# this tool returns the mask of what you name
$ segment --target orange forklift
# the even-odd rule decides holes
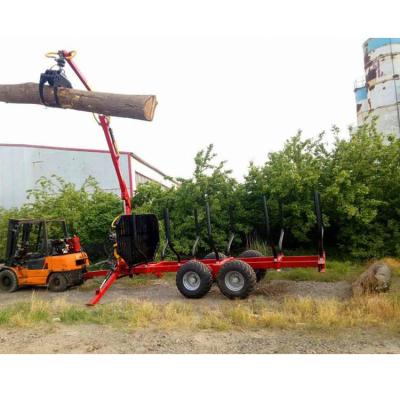
[[[69,237],[65,220],[45,220],[9,219],[5,264],[0,264],[0,290],[12,292],[23,286],[47,286],[50,291],[61,292],[72,286],[79,285],[84,282],[83,277],[89,265],[89,260],[87,255],[81,248],[79,237],[75,236]]]

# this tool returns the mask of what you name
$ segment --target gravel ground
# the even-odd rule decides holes
[[[157,353],[164,354],[177,353],[181,354],[186,353],[234,353],[238,354],[259,353],[265,354],[284,353],[296,354],[355,353],[400,353],[400,334],[388,337],[375,330],[354,330],[331,334],[326,333],[322,334],[297,331],[268,330],[216,332],[212,331],[200,331],[196,332],[176,331],[161,332],[156,330],[140,329],[132,333],[96,325],[81,325],[67,326],[61,324],[44,332],[43,330],[0,329],[0,353],[72,353],[76,354],[87,353]]]
[[[127,278],[116,282],[103,298],[101,303],[108,303],[123,299],[143,300],[162,303],[174,301],[182,301],[194,303],[196,306],[213,307],[232,302],[222,295],[216,285],[213,286],[209,294],[200,300],[191,300],[183,298],[177,289],[174,282],[163,279],[156,279],[147,284],[132,286]],[[250,299],[257,296],[266,301],[280,301],[287,296],[298,296],[302,297],[307,296],[318,298],[330,298],[345,299],[351,297],[351,285],[347,282],[314,282],[306,281],[300,282],[280,280],[274,280],[272,281],[264,281],[258,284]],[[86,304],[94,294],[94,289],[89,290],[88,285],[92,287],[94,282],[88,282],[80,287],[73,288],[63,293],[57,293],[51,292],[44,288],[23,288],[14,293],[8,293],[0,292],[0,305],[10,304],[20,301],[29,301],[34,293],[36,298],[48,300],[64,297],[68,302],[75,303]]]

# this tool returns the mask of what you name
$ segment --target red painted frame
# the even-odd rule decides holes
[[[167,261],[153,262],[146,264],[139,264],[130,270],[124,261],[120,258],[114,270],[106,270],[90,271],[84,274],[84,279],[86,280],[102,276],[109,276],[98,289],[88,305],[96,305],[115,281],[123,277],[128,276],[144,274],[153,274],[160,278],[164,273],[173,272],[177,272],[180,267],[189,260],[175,261]],[[272,257],[242,258],[229,257],[218,261],[211,259],[201,259],[200,261],[207,265],[215,278],[222,266],[229,261],[236,260],[240,260],[245,262],[255,269],[273,269],[278,270],[282,268],[317,268],[319,272],[325,272],[326,264],[325,253],[322,257],[313,255],[307,256],[288,256],[280,255],[275,259]]]

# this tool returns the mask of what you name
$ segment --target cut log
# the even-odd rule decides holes
[[[385,292],[390,289],[391,279],[391,270],[387,264],[383,262],[379,261],[371,265],[367,270],[363,272],[357,280],[353,283],[352,287],[353,291],[353,295],[358,296],[366,294]]]
[[[59,88],[57,93],[61,107],[63,108],[89,112],[109,116],[128,118],[150,121],[153,119],[155,108],[157,104],[156,97],[152,95],[128,95],[94,92],[63,88]],[[23,83],[25,84],[4,85],[0,85],[0,102],[27,104],[42,104],[39,93],[39,85],[35,83]],[[44,86],[44,97],[46,106],[57,107],[52,87]]]

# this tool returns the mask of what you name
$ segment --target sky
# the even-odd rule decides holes
[[[71,1],[72,14],[67,23],[55,23],[53,27],[36,23],[29,18],[30,5],[19,21],[18,30],[6,17],[0,29],[1,50],[3,55],[0,73],[2,83],[37,82],[41,72],[52,65],[51,60],[45,58],[44,53],[60,49],[77,50],[76,62],[96,91],[132,94],[156,94],[158,105],[153,122],[113,118],[112,124],[120,150],[134,152],[169,175],[187,177],[192,174],[196,152],[213,143],[220,159],[224,159],[236,178],[242,179],[251,161],[259,165],[266,161],[268,152],[281,149],[285,141],[301,129],[306,137],[312,137],[336,124],[345,132],[348,126],[356,124],[356,110],[353,89],[355,80],[363,76],[362,42],[378,32],[365,28],[365,19],[359,27],[351,14],[351,4],[342,14],[340,6],[321,5],[317,2],[306,1],[301,4],[284,2],[276,9],[265,7],[266,2],[248,1],[245,8],[241,2],[193,2],[171,1],[168,7],[162,2],[114,2],[121,7],[102,9],[103,2],[99,0],[91,18],[85,18],[92,10],[83,3],[78,10]],[[89,113],[47,108],[35,105],[16,105],[0,103],[1,126],[0,143],[15,143],[105,149],[106,145],[102,132]],[[66,71],[75,88],[82,87],[67,66]],[[362,10],[354,9],[362,20]]]

